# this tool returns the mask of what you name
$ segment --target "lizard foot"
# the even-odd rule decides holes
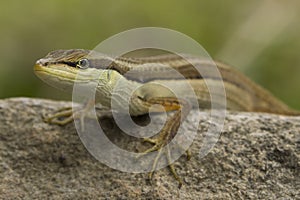
[[[89,100],[83,107],[79,107],[74,109],[71,107],[65,107],[58,110],[53,114],[45,115],[44,114],[43,118],[46,123],[60,125],[62,126],[67,124],[71,122],[76,119],[79,119],[81,124],[81,129],[84,130],[84,119],[87,117],[91,118],[95,118],[94,114],[93,116],[91,112],[93,105]]]
[[[153,146],[141,153],[138,157],[140,157],[145,155],[151,152],[157,151],[157,154],[153,162],[151,171],[149,172],[148,177],[150,181],[152,180],[153,176],[158,164],[158,162],[162,157],[166,158],[168,166],[175,179],[179,182],[179,189],[183,185],[183,181],[182,180],[177,173],[173,164],[174,160],[171,159],[170,147],[166,144],[168,144],[170,140],[169,139],[172,134],[168,134],[168,132],[162,132],[159,137],[154,139],[152,138],[144,138],[143,141],[146,142],[153,144]],[[189,160],[191,156],[190,150],[186,150],[187,159]],[[180,148],[181,152],[183,149],[179,146],[181,145],[175,145]]]

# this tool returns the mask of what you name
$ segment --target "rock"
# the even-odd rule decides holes
[[[63,126],[53,125],[45,123],[41,117],[43,113],[53,113],[56,109],[66,106],[71,106],[71,102],[59,102],[48,100],[25,98],[0,99],[0,199],[92,199],[116,198],[123,199],[129,198],[154,199],[231,199],[296,199],[300,197],[300,117],[291,117],[268,114],[229,112],[226,117],[225,124],[221,135],[217,143],[208,155],[199,160],[198,154],[202,144],[204,133],[210,125],[207,112],[201,112],[200,127],[191,147],[192,157],[188,162],[184,156],[175,162],[175,168],[185,184],[178,190],[178,183],[167,168],[157,171],[154,176],[151,184],[147,180],[147,173],[126,173],[111,168],[103,164],[90,155],[81,142],[73,123]],[[101,121],[101,126],[110,140],[121,148],[132,151],[136,151],[149,145],[125,135],[117,126],[112,119],[104,117]],[[197,113],[192,111],[189,119],[184,126],[184,130],[189,130]],[[135,119],[140,123],[147,120],[147,116]]]

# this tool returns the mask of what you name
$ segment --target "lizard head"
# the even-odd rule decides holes
[[[103,54],[93,51],[89,50],[77,49],[72,50],[58,50],[48,53],[45,57],[40,59],[35,63],[34,67],[34,71],[37,76],[45,82],[54,87],[71,92],[73,91],[73,87],[75,83],[87,85],[93,83],[93,84],[97,83],[98,87],[102,88],[105,92],[109,92],[115,84],[122,76],[119,72],[110,68],[113,62],[113,58],[107,56]]]

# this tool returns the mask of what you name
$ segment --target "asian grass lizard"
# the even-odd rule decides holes
[[[137,88],[132,94],[129,104],[129,111],[131,116],[137,116],[149,113],[149,109],[152,105],[159,104],[165,109],[163,111],[161,107],[150,111],[155,112],[174,111],[174,113],[167,121],[157,138],[145,138],[145,141],[151,142],[154,146],[144,152],[158,151],[173,138],[180,124],[181,117],[185,118],[193,107],[188,102],[188,97],[183,96],[185,89],[182,83],[184,81],[191,85],[195,93],[200,108],[210,108],[211,103],[220,104],[223,102],[211,102],[210,94],[205,81],[209,81],[213,84],[222,81],[225,89],[227,105],[227,109],[250,112],[263,112],[286,115],[300,115],[300,112],[292,109],[276,98],[269,92],[258,85],[236,70],[229,66],[220,62],[189,56],[188,61],[182,57],[174,54],[170,54],[139,58],[121,57],[113,58],[93,51],[80,49],[74,49],[70,50],[58,50],[51,52],[45,57],[37,61],[34,67],[35,74],[49,84],[55,87],[71,92],[75,82],[85,84],[91,81],[95,81],[90,74],[97,73],[101,75],[97,79],[96,102],[110,109],[112,98],[121,105],[118,111],[122,112],[122,107],[127,105],[121,95],[112,95],[112,92],[118,81],[122,81],[122,92],[132,91]],[[63,125],[73,121],[72,109],[68,109],[57,113],[45,120],[50,123]],[[209,73],[203,76],[196,70],[195,65],[207,71],[214,66],[217,66],[222,78]],[[174,84],[182,96],[178,99],[172,92],[156,84]],[[174,175],[181,185],[182,181],[176,172],[171,162],[169,166]],[[182,76],[172,73],[171,68],[179,72]],[[154,172],[157,163],[153,163],[153,170]],[[148,176],[152,177],[153,172]]]

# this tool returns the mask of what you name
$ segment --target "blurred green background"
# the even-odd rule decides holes
[[[113,1],[69,0],[36,1],[32,0],[23,1],[22,0],[0,1],[0,20],[1,27],[0,36],[0,98],[22,96],[58,99],[70,99],[70,96],[47,85],[37,78],[33,72],[33,66],[36,60],[44,56],[50,51],[57,49],[81,48],[92,49],[99,43],[110,36],[125,30],[138,27],[151,26],[170,28],[181,32],[198,41],[208,52],[214,58],[234,66],[271,91],[277,96],[291,106],[300,109],[300,1],[262,0],[245,1],[231,0],[222,1],[218,0],[206,1],[189,0],[183,1],[168,0],[162,1],[155,0],[149,1],[117,0]]]

